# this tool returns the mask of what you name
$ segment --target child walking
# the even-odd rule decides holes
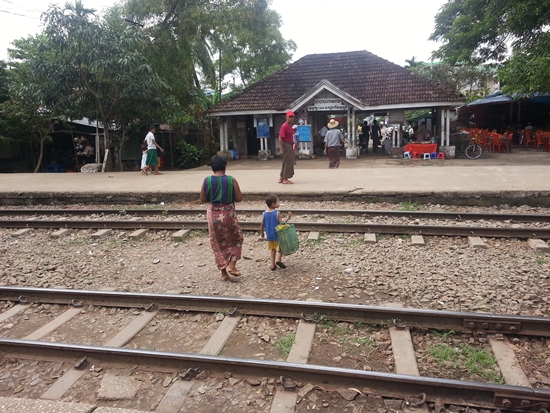
[[[145,175],[147,175],[148,167],[146,163],[148,150],[147,147],[147,143],[146,145],[145,143],[141,145],[142,152],[141,167],[141,173]]]
[[[271,255],[271,271],[277,270],[277,266],[283,269],[287,267],[282,261],[282,253],[280,249],[279,243],[275,227],[281,223],[282,219],[282,213],[277,209],[279,206],[279,200],[276,194],[268,194],[266,197],[267,210],[263,212],[261,227],[262,239],[264,236],[264,229],[265,231],[265,237],[268,242],[268,249]],[[291,219],[292,213],[288,211],[287,221]]]

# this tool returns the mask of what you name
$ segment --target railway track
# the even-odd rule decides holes
[[[550,239],[550,214],[507,214],[399,211],[345,210],[327,210],[297,209],[292,212],[297,217],[293,222],[297,230],[304,231],[343,233],[365,233],[399,235],[416,235],[462,237],[517,238],[526,239]],[[125,210],[101,209],[76,210],[6,209],[0,211],[0,215],[15,217],[33,215],[32,219],[8,219],[0,220],[0,228],[85,229],[115,229],[132,230],[145,229],[156,230],[207,229],[207,222],[196,217],[204,214],[204,210],[194,209],[129,209]],[[238,211],[241,218],[241,227],[246,231],[257,231],[258,226],[257,217],[261,216],[262,209],[243,209]],[[344,217],[344,221],[351,218],[360,219],[352,223],[342,222],[324,222],[314,218],[328,216]],[[151,220],[124,219],[128,216],[160,216],[161,219]],[[400,218],[404,223],[396,224],[382,224],[384,218]],[[102,218],[86,219],[67,219],[71,216],[91,216]],[[194,216],[193,220],[174,220],[173,216]],[[60,219],[52,220],[43,218],[51,215],[64,216]],[[376,221],[361,222],[374,217],[383,218]],[[420,220],[425,220],[429,223],[435,221],[438,225],[423,224]],[[492,222],[502,223],[498,226],[486,224]],[[116,219],[107,219],[112,215],[120,217]],[[298,221],[305,217],[309,221]],[[520,223],[529,225],[520,226]]]
[[[277,412],[307,411],[318,398],[329,400],[327,393],[337,394],[325,407],[335,407],[351,403],[359,410],[374,395],[397,399],[398,404],[419,408],[430,403],[525,412],[545,412],[550,408],[550,389],[532,386],[518,365],[511,342],[519,337],[547,341],[550,336],[550,318],[427,310],[284,300],[76,290],[0,287],[0,301],[10,305],[0,316],[0,331],[4,332],[0,346],[4,359],[29,359],[41,362],[62,362],[65,367],[48,385],[42,385],[40,397],[46,399],[62,399],[88,377],[88,388],[95,377],[103,383],[114,376],[132,376],[147,371],[162,378],[167,387],[157,386],[156,403],[144,410],[173,411],[201,400],[201,394],[224,390],[261,393],[265,396],[247,405],[258,410]],[[420,376],[413,343],[418,343],[418,336],[431,330],[451,334],[459,332],[470,340],[489,343],[498,363],[504,384]],[[391,336],[392,371],[369,371],[307,362],[331,343],[318,341],[328,329],[329,321],[331,326],[351,325],[348,333],[368,325],[370,337]],[[244,347],[243,338],[266,333],[250,327],[254,318],[273,320],[275,325],[292,326],[293,344],[285,361],[270,358],[262,360],[255,347]],[[196,336],[191,339],[198,351],[181,351],[182,343],[165,340],[156,319],[176,316],[191,319]],[[72,342],[60,341],[58,331],[76,331]],[[139,345],[146,335],[160,346],[152,350]],[[246,357],[237,357],[231,354],[230,348],[239,349]],[[43,316],[46,307],[53,312],[45,323]],[[105,339],[97,337],[97,331],[106,330]],[[95,344],[79,344],[79,340],[88,340]],[[207,407],[196,412],[211,411],[212,405]],[[366,340],[356,348],[368,347]],[[260,340],[267,348],[270,340]],[[289,401],[287,410],[279,409]],[[121,318],[114,324],[112,317]],[[234,394],[233,398],[246,402]],[[93,324],[96,329],[87,332]]]
[[[469,220],[474,221],[478,220],[491,221],[528,222],[550,222],[550,214],[485,213],[471,212],[414,211],[376,210],[353,210],[331,209],[300,209],[291,209],[295,215],[321,216],[389,217],[396,217],[418,219],[432,219],[453,220],[459,222]],[[0,209],[0,216],[53,215],[79,216],[88,215],[120,215],[153,216],[195,215],[204,214],[205,209],[187,208],[183,209],[161,208],[153,208],[141,209],[137,208],[101,209],[28,209]],[[240,214],[250,214],[256,216],[260,216],[264,209],[258,208],[240,208],[236,210]]]

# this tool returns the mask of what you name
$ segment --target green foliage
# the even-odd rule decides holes
[[[458,64],[452,64],[437,62],[426,64],[422,62],[416,62],[414,56],[411,60],[405,60],[408,64],[407,69],[433,81],[441,87],[463,94],[469,102],[491,93],[487,82],[491,82],[496,72],[494,68],[488,65]],[[409,114],[408,118],[414,117]]]
[[[399,210],[402,211],[415,211],[420,210],[420,209],[419,205],[415,202],[409,201],[403,201],[405,202],[401,202]]]
[[[177,162],[182,169],[186,169],[195,168],[201,165],[203,161],[204,155],[204,150],[189,144],[182,140],[183,141],[178,142],[177,147],[180,153],[180,156]]]
[[[537,92],[550,92],[550,80],[548,62],[550,55],[550,33],[547,29],[550,23],[550,3],[546,0],[503,0],[497,1],[475,0],[449,0],[441,8],[435,19],[435,28],[429,40],[441,41],[443,45],[434,53],[434,57],[441,58],[452,64],[459,62],[469,62],[475,64],[482,62],[495,62],[504,63],[504,67],[498,71],[499,78],[504,82],[504,92],[528,95]]]
[[[228,0],[221,2],[208,2],[201,0],[182,1],[178,0],[128,0],[125,10],[129,19],[139,24],[146,24],[152,39],[149,51],[154,58],[155,66],[162,76],[168,79],[175,92],[179,104],[183,107],[188,107],[193,100],[193,87],[199,89],[202,85],[214,90],[219,90],[220,80],[229,74],[239,77],[245,85],[271,73],[289,62],[291,58],[290,52],[297,48],[294,42],[284,40],[279,29],[281,25],[280,15],[270,9],[268,0]]]
[[[469,345],[459,345],[454,347],[444,343],[439,343],[429,349],[429,354],[437,360],[441,364],[453,363],[456,368],[462,368],[468,371],[469,374],[478,376],[487,382],[501,383],[504,378],[493,369],[496,367],[496,360],[493,354],[488,349],[479,349]]]
[[[277,340],[276,345],[277,348],[284,357],[286,359],[290,353],[290,352],[295,340],[295,335],[293,334],[288,334],[284,336]]]

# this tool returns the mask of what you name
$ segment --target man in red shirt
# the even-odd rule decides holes
[[[282,167],[279,180],[279,183],[286,184],[294,184],[290,179],[294,174],[295,154],[293,150],[293,139],[294,131],[292,127],[294,120],[294,112],[288,111],[286,114],[286,122],[281,127],[278,141],[279,145],[280,153],[282,157]]]

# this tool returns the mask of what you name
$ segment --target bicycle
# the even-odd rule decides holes
[[[471,138],[470,141],[470,145],[466,148],[465,153],[466,156],[470,159],[478,159],[482,154],[483,150],[481,146],[476,142],[475,138]]]

